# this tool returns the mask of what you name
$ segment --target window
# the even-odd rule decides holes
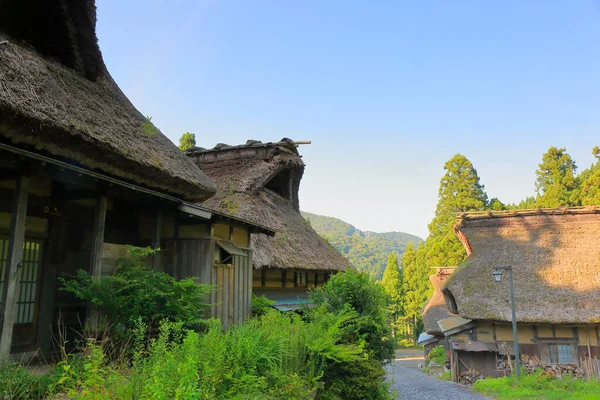
[[[296,272],[296,282],[297,286],[306,286],[307,284],[307,273],[305,272]]]
[[[18,324],[23,323],[32,323],[34,318],[40,268],[41,258],[41,244],[38,242],[26,240],[24,244],[22,265],[19,269],[18,281],[20,285],[17,301],[17,310],[15,316],[14,322]],[[5,270],[8,266],[8,240],[0,237],[0,293],[2,292],[4,283],[3,281]]]
[[[553,364],[563,364],[574,363],[573,359],[572,344],[549,344],[550,362]]]

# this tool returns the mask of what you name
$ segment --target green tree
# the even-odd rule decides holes
[[[486,208],[488,200],[484,188],[473,165],[464,155],[457,154],[444,164],[445,173],[441,180],[438,195],[438,202],[433,220],[429,225],[429,236],[427,240],[426,261],[427,266],[447,266],[458,265],[466,256],[463,246],[456,237],[453,229],[457,212],[481,211]]]
[[[596,157],[597,161],[590,168],[583,171],[578,178],[580,185],[579,197],[581,205],[587,206],[590,205],[600,205],[600,149],[596,145],[591,152]]]
[[[180,138],[179,143],[179,148],[183,151],[193,148],[196,144],[195,134],[189,132],[185,132]]]
[[[575,173],[577,167],[574,161],[566,151],[566,148],[559,148],[551,146],[543,156],[536,172],[536,182],[535,184],[537,193],[536,206],[541,207],[549,208],[578,205],[578,198],[577,183]]]
[[[506,208],[508,207],[497,198],[493,198],[489,201],[488,208],[489,210],[494,211],[500,211],[508,209]]]
[[[429,269],[426,263],[426,244],[420,243],[416,251],[412,243],[409,243],[406,248],[402,259],[403,271],[404,313],[405,320],[409,327],[408,333],[413,344],[421,330],[418,328],[422,325],[421,318],[421,310],[430,295],[430,287],[428,279],[429,275]]]
[[[402,270],[399,268],[395,253],[391,252],[388,257],[387,265],[381,282],[390,300],[390,307],[392,315],[392,319],[394,334],[395,332],[395,327],[398,321],[398,318],[402,315],[403,307],[403,295]]]

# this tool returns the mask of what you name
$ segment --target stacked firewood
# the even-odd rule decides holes
[[[563,375],[570,375],[577,379],[583,379],[586,375],[585,370],[573,364],[544,364],[536,357],[530,357],[522,354],[522,362],[528,373],[533,373],[541,368],[543,370],[543,374],[561,379]]]
[[[468,370],[468,371],[460,373],[458,378],[458,382],[461,384],[466,385],[473,385],[477,380],[482,378],[481,374],[478,371],[474,370]]]

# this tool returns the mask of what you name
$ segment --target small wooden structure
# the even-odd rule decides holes
[[[299,142],[284,138],[279,142],[266,144],[250,139],[245,145],[231,146],[220,144],[212,149],[193,148],[186,153],[217,185],[217,194],[201,204],[211,209],[231,214],[277,230],[276,236],[256,235],[252,240],[254,273],[253,278],[253,291],[259,295],[263,294],[288,307],[293,300],[306,298],[307,289],[321,285],[334,273],[352,268],[348,260],[316,233],[300,213],[298,191],[305,166],[297,149]]]
[[[539,360],[542,365],[559,365],[584,366],[581,360],[591,360],[600,357],[600,250],[600,208],[596,207],[549,209],[463,214],[459,216],[455,229],[469,256],[443,286],[443,293],[449,311],[462,317],[466,322],[444,332],[458,361],[456,375],[470,368],[478,370],[483,376],[504,374],[507,364],[507,349],[512,349],[511,310],[507,278],[497,283],[492,278],[492,269],[497,266],[511,265],[513,270],[520,357]]]

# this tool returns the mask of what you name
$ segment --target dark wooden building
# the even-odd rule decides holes
[[[264,143],[249,140],[246,145],[232,146],[221,144],[210,150],[196,148],[186,152],[192,161],[204,171],[217,185],[217,194],[201,204],[206,207],[231,214],[273,229],[277,232],[275,236],[255,235],[252,239],[254,273],[253,290],[258,295],[262,294],[277,301],[282,308],[294,308],[298,298],[305,300],[307,289],[323,284],[332,273],[352,268],[348,260],[315,232],[300,213],[298,192],[305,166],[294,141],[287,139],[274,143]]]
[[[251,251],[248,247],[250,233],[257,232],[273,235],[272,231],[240,219],[195,205],[215,194],[215,184],[129,102],[112,79],[103,62],[95,33],[95,4],[93,0],[70,2],[48,0],[28,1],[0,1],[0,340],[0,361],[8,358],[10,353],[28,356],[52,350],[52,336],[59,324],[67,327],[67,333],[73,332],[88,319],[96,318],[86,305],[59,289],[58,277],[83,269],[97,276],[109,273],[124,245],[161,247],[165,249],[152,260],[155,268],[164,268],[179,277],[195,276],[220,288],[213,296],[218,302],[210,313],[229,322],[244,319],[249,313]]]

